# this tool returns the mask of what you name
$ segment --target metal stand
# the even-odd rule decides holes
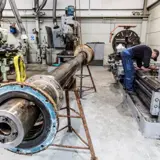
[[[53,146],[58,147],[65,148],[76,149],[89,150],[91,155],[91,160],[99,160],[96,157],[94,149],[91,138],[88,127],[87,123],[83,109],[80,99],[79,94],[77,89],[74,89],[75,99],[76,97],[77,104],[79,111],[80,112],[78,112],[72,108],[70,106],[69,94],[69,90],[67,89],[66,91],[65,89],[66,106],[67,107],[60,109],[63,110],[67,109],[67,115],[58,115],[59,118],[67,118],[68,120],[68,125],[62,128],[57,132],[59,132],[67,128],[70,133],[74,132],[77,137],[87,146],[85,147],[76,146],[72,146],[57,144],[53,144]],[[87,140],[87,142],[82,138],[72,126],[71,123],[71,118],[77,119],[81,119],[83,123],[84,128]],[[75,116],[71,115],[71,111],[77,115]]]
[[[81,99],[83,97],[83,93],[84,91],[88,91],[94,89],[95,92],[97,92],[97,90],[93,79],[88,63],[87,66],[86,64],[89,75],[84,75],[83,73],[83,69],[84,65],[81,66],[81,71],[80,75],[78,75],[76,76],[80,78],[80,91],[79,89],[80,93],[80,97]],[[90,77],[91,79],[91,80],[93,87],[83,86],[83,78],[87,78],[85,77]],[[85,90],[83,90],[83,88],[88,88]]]

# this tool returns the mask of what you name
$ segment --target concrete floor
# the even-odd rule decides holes
[[[112,74],[102,67],[90,67],[97,87],[98,93],[86,92],[84,93],[85,95],[82,101],[87,120],[92,138],[96,153],[99,160],[160,160],[160,141],[158,140],[145,139],[139,131],[138,126],[134,118],[132,118],[130,111],[126,106],[122,106],[123,96],[120,89],[113,83],[114,81]],[[0,149],[0,160],[64,160],[90,160],[90,156],[88,152],[84,151],[78,151],[80,152],[69,150],[65,151],[51,147],[43,152],[36,154],[32,156],[23,156],[14,154],[3,149]],[[57,136],[55,143],[72,144],[77,145],[81,144],[77,138],[72,134],[67,134],[64,132]],[[82,123],[78,120],[73,120],[72,123],[76,130],[83,135],[84,135]],[[76,109],[75,100],[72,94],[71,100],[72,106]],[[85,85],[91,86],[91,83],[87,77],[84,81]],[[66,123],[65,119],[61,119],[61,125]]]

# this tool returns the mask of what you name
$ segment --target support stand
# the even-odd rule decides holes
[[[74,89],[75,99],[76,97],[77,104],[79,111],[80,112],[78,112],[72,108],[70,106],[69,94],[69,90],[67,89],[66,91],[65,89],[66,106],[67,107],[60,109],[63,110],[67,110],[67,115],[58,115],[59,118],[67,118],[68,122],[67,126],[66,126],[62,128],[57,132],[59,132],[67,128],[70,133],[74,132],[77,137],[86,145],[86,147],[74,146],[63,145],[53,144],[53,146],[58,147],[65,148],[76,149],[89,150],[91,155],[91,160],[98,160],[95,155],[95,153],[91,138],[88,127],[87,123],[83,109],[80,99],[79,94],[77,89]],[[81,119],[83,123],[84,128],[87,140],[87,142],[82,138],[72,126],[71,123],[71,118],[77,119]],[[75,116],[71,115],[71,111],[77,115]]]
[[[83,96],[83,92],[85,91],[88,91],[94,89],[95,92],[97,92],[97,90],[93,79],[88,63],[87,66],[86,64],[89,75],[84,75],[83,73],[83,69],[84,65],[81,66],[81,71],[80,75],[78,75],[76,76],[80,78],[80,91],[79,89],[80,94],[80,98],[84,97]],[[87,78],[85,77],[90,77],[91,81],[93,86],[91,87],[83,86],[83,78]],[[83,90],[83,88],[87,88],[87,90]]]

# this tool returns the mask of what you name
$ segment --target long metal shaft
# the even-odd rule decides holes
[[[25,136],[28,132],[34,125],[38,118],[39,113],[39,109],[38,106],[31,106],[29,101],[24,99],[10,99],[6,102],[0,106],[0,124],[1,124],[4,118],[10,118],[11,120],[11,124],[4,120],[4,125],[0,125],[0,139],[2,143],[6,143],[7,139],[11,139],[9,141],[11,146],[14,147],[18,146],[23,140]],[[63,93],[61,94],[62,90],[59,88],[63,88],[68,85],[69,85],[70,81],[73,77],[78,69],[80,68],[83,63],[89,62],[91,61],[93,57],[93,53],[88,46],[80,46],[78,53],[75,58],[67,62],[59,67],[50,74],[48,75],[40,75],[34,76],[28,79],[26,82],[35,87],[43,91],[48,95],[53,98],[53,99],[57,105],[57,110],[61,109],[59,104],[62,103],[63,97]],[[13,140],[13,138],[10,138],[12,134],[5,135],[5,138],[4,135],[7,129],[8,132],[8,128],[18,128],[17,132],[18,134],[14,138],[18,141]],[[24,133],[18,138],[20,132]]]
[[[73,77],[74,74],[75,76],[76,71],[80,68],[82,63],[84,63],[87,57],[86,57],[85,53],[80,53],[78,56],[71,60],[67,62],[52,72],[51,74],[55,79],[61,86],[62,88],[69,82],[71,77]]]

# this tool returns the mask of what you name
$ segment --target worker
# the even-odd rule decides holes
[[[132,93],[130,94],[134,93],[133,82],[134,84],[134,78],[135,70],[139,70],[140,69],[144,71],[149,71],[154,68],[151,66],[150,65],[150,60],[152,59],[156,62],[159,55],[159,51],[157,49],[153,49],[153,50],[149,47],[145,45],[138,45],[131,48],[129,48],[125,50],[121,53],[122,60],[124,71],[124,86],[127,92]],[[134,59],[136,61],[137,65],[135,68],[134,64]]]

